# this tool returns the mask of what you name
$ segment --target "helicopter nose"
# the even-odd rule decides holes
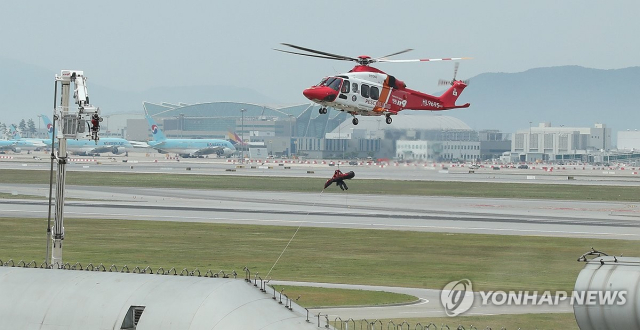
[[[315,101],[327,101],[332,102],[337,96],[337,92],[331,88],[323,86],[319,87],[318,86],[314,86],[303,91],[303,95],[310,100]]]

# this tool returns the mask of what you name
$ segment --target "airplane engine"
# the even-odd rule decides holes
[[[230,155],[234,153],[236,151],[229,148],[224,148],[223,153],[223,155]]]
[[[21,148],[17,147],[15,147],[11,149],[16,153],[20,153],[21,152]]]
[[[114,154],[119,155],[117,154],[122,154],[126,152],[126,148],[124,147],[113,147],[111,152]]]

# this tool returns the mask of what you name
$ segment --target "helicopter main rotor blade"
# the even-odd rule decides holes
[[[300,53],[289,51],[277,49],[274,48],[273,50],[298,55],[313,57],[322,58],[324,59],[337,60],[351,61],[351,59],[338,58],[334,57],[323,56],[319,55],[309,54]]]
[[[426,59],[419,59],[399,60],[391,60],[381,59],[377,61],[379,62],[386,62],[399,63],[418,62],[441,61],[460,60],[473,59],[469,57],[461,57],[459,58],[446,58]]]
[[[286,43],[282,43],[282,45],[283,45],[294,48],[312,53],[318,54],[339,59],[355,61],[358,61],[358,59],[346,56],[329,53],[311,49]]]
[[[401,54],[414,50],[412,49],[407,49],[394,53],[380,57],[379,57],[375,60],[385,59],[389,57],[390,57]]]

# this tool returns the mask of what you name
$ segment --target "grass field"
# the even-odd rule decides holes
[[[349,181],[349,193],[358,194],[380,194],[467,197],[551,199],[609,201],[640,202],[640,196],[637,192],[637,187],[538,184],[467,182],[378,180],[354,180]],[[196,189],[274,191],[319,192],[327,178],[260,177],[215,175],[127,173],[87,172],[68,171],[66,181],[68,185],[118,186],[125,187],[176,187]],[[49,184],[49,172],[37,170],[3,170],[0,176],[0,183],[18,183]],[[327,189],[327,193],[340,193],[339,189]]]
[[[526,236],[508,236],[344,229],[310,228],[302,227],[293,241],[270,275],[273,279],[284,280],[398,286],[440,289],[448,282],[465,278],[472,279],[475,290],[572,290],[577,275],[584,265],[575,260],[592,246],[610,254],[636,255],[640,245],[639,241],[581,239]],[[141,266],[187,269],[235,271],[241,275],[243,267],[248,266],[253,275],[257,271],[266,279],[267,273],[295,231],[295,227],[142,221],[112,220],[90,220],[65,218],[65,243],[64,260],[68,262],[127,265],[131,268]],[[45,252],[46,219],[22,219],[0,218],[0,258],[6,262],[7,258],[43,261]]]
[[[276,297],[279,297],[280,290],[284,289],[283,294],[287,295],[294,300],[300,297],[297,303],[303,307],[310,308],[314,308],[332,306],[373,306],[408,303],[415,302],[418,298],[410,295],[378,291],[324,288],[301,286],[289,286],[275,285],[271,287],[276,288]],[[271,289],[267,293],[273,293]]]
[[[27,195],[18,194],[8,193],[0,193],[0,199],[45,199],[47,198],[43,196]]]

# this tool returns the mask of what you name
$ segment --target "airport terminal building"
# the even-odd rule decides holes
[[[517,131],[512,142],[511,157],[512,161],[520,162],[551,161],[579,160],[586,162],[590,162],[594,161],[594,156],[609,151],[612,145],[611,130],[604,124],[595,124],[594,127],[577,127],[551,126],[551,123],[540,123],[539,126]]]
[[[425,112],[396,115],[392,124],[387,125],[382,117],[360,117],[359,126],[352,125],[349,114],[329,108],[328,114],[320,114],[318,104],[304,104],[289,106],[274,106],[237,102],[213,102],[192,104],[182,103],[177,104],[143,102],[144,112],[137,114],[107,115],[105,123],[110,134],[136,141],[146,141],[152,139],[144,113],[150,114],[168,138],[213,138],[228,139],[234,134],[250,145],[243,147],[246,155],[250,155],[249,149],[256,146],[264,147],[268,155],[275,157],[339,158],[346,159],[373,157],[403,160],[438,161],[472,161],[499,157],[504,152],[510,150],[510,135],[494,131],[475,131],[459,119],[449,116]]]

